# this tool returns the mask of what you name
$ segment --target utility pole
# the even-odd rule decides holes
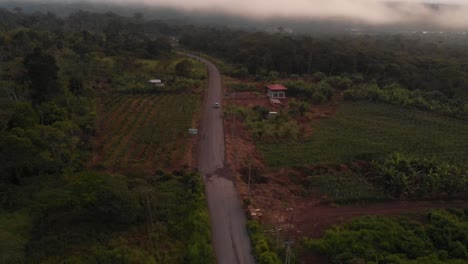
[[[286,240],[285,244],[286,246],[286,251],[285,264],[290,264],[291,259],[291,246],[293,243],[292,239],[291,241],[290,239],[290,235],[292,224],[293,219],[294,215],[294,208],[290,208],[291,214],[291,216],[289,220],[289,225]]]
[[[147,227],[148,231],[148,237],[150,241],[151,245],[151,249],[153,253],[153,256],[156,258],[154,248],[155,250],[154,232],[154,224],[153,220],[152,211],[151,209],[149,195],[152,190],[150,188],[148,191],[147,189],[145,196],[146,203],[147,216],[147,220],[149,223]]]
[[[291,262],[291,244],[294,242],[290,241],[286,241],[285,243],[287,248],[286,247],[286,251],[285,264],[290,264]]]
[[[276,245],[275,245],[278,249],[280,244],[279,241],[279,231],[282,231],[280,230],[282,229],[277,226],[275,226],[275,231],[276,239],[275,243],[276,241]]]
[[[251,178],[251,171],[252,159],[253,158],[249,157],[249,161],[248,176],[248,194],[250,198],[251,192],[250,186]]]
[[[233,119],[232,130],[232,142],[234,157],[234,168],[236,168],[238,164],[238,162],[237,149],[234,149],[236,145],[234,141],[235,141],[236,127],[236,115],[237,115],[234,111],[233,115],[234,115]]]

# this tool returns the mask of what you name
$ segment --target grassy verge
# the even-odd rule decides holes
[[[312,126],[314,131],[310,139],[300,143],[258,144],[267,164],[272,167],[297,166],[312,164],[320,161],[339,163],[357,159],[372,159],[379,158],[392,152],[400,152],[422,157],[434,156],[442,160],[446,160],[458,163],[466,163],[468,159],[468,132],[468,124],[463,121],[440,116],[436,114],[421,111],[382,104],[362,103],[342,103],[336,115],[330,118],[313,122]]]

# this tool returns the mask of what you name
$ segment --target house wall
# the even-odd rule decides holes
[[[283,91],[279,92],[275,92],[270,90],[269,89],[267,95],[271,98],[285,98],[285,92]]]

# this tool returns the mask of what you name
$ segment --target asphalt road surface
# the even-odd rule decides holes
[[[200,130],[199,157],[198,161],[199,169],[204,177],[206,194],[211,222],[212,238],[212,242],[218,264],[246,264],[255,263],[254,259],[251,253],[251,248],[246,226],[246,218],[236,189],[234,183],[231,179],[232,173],[224,164],[225,158],[225,152],[224,135],[222,121],[222,90],[220,73],[216,67],[209,61],[196,57],[206,65],[209,75],[209,83],[208,92],[205,105],[204,114]],[[213,107],[216,102],[220,103],[220,108]]]

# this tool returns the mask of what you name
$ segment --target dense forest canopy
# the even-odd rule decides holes
[[[246,67],[251,74],[259,74],[272,71],[278,72],[284,76],[291,74],[307,74],[317,72],[322,72],[328,75],[363,75],[367,79],[374,79],[380,84],[389,84],[396,82],[411,90],[439,91],[450,97],[467,98],[468,76],[468,47],[468,37],[464,35],[431,35],[423,34],[401,35],[363,35],[332,37],[314,37],[303,35],[296,35],[284,33],[270,34],[262,32],[247,32],[238,30],[205,28],[194,28],[182,32],[179,42],[192,49],[199,50],[210,53]]]

